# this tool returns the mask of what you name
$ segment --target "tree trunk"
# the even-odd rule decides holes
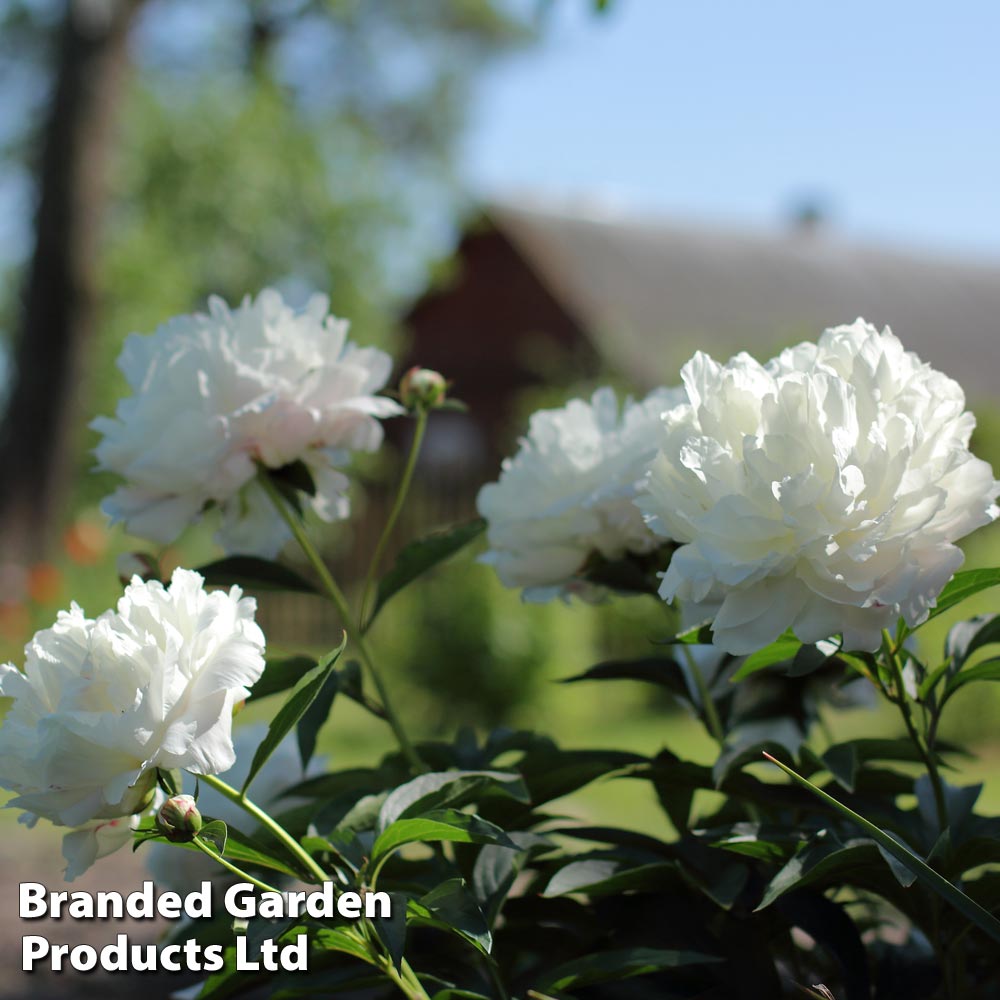
[[[142,0],[67,0],[57,53],[52,97],[43,135],[38,173],[34,247],[24,282],[18,336],[13,354],[12,386],[0,436],[0,557],[26,562],[39,558],[48,547],[47,535],[60,508],[71,469],[80,358],[95,324],[98,234],[105,201],[104,181],[110,141],[127,63],[129,29]]]

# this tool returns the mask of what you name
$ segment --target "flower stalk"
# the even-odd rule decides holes
[[[198,849],[211,859],[242,880],[251,884],[263,891],[277,893],[279,890],[252,876],[230,862],[214,850],[201,837],[195,837],[191,842]]]
[[[346,598],[285,498],[275,485],[265,470],[261,470],[259,478],[263,488],[291,531],[293,536],[316,573],[327,596],[336,609],[345,625],[352,621],[349,605]],[[359,633],[354,640],[362,662],[377,690],[387,720],[403,753],[415,772],[427,770],[409,738],[391,701],[387,688],[382,679],[363,635]]]
[[[198,774],[197,779],[211,787],[242,809],[273,834],[319,883],[329,881],[329,876],[308,852],[278,823],[263,810],[249,799],[217,776]]]
[[[360,633],[366,633],[370,624],[370,604],[375,576],[389,540],[395,528],[409,492],[425,433],[428,419],[428,410],[420,405],[416,410],[416,420],[411,447],[394,502],[377,543],[367,571],[362,593],[358,624]]]

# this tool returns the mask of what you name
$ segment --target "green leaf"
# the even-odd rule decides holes
[[[737,682],[758,671],[779,663],[794,659],[804,644],[793,635],[787,633],[762,649],[748,656],[732,679]]]
[[[721,962],[720,958],[691,951],[664,950],[645,948],[631,948],[597,953],[561,965],[540,980],[538,986],[543,989],[563,990],[579,988],[604,982],[616,982],[636,976],[654,973],[671,968]]]
[[[400,819],[389,826],[376,838],[371,851],[371,867],[376,868],[394,851],[407,843],[453,841],[451,842],[498,844],[508,847],[516,846],[501,828],[477,816],[452,809],[442,809],[429,812],[419,817]]]
[[[268,474],[273,482],[286,494],[297,491],[304,493],[309,496],[316,496],[316,485],[311,471],[306,463],[301,460],[296,460],[281,467],[267,470]]]
[[[370,964],[375,964],[375,960],[369,949],[370,947],[358,934],[353,928],[335,928],[323,927],[316,932],[314,940],[318,946],[326,950],[338,951],[352,956]]]
[[[167,769],[157,768],[157,783],[162,790],[168,797],[172,797],[181,794],[183,790],[183,777],[182,772],[178,769]]]
[[[552,844],[548,837],[530,832],[513,831],[508,834],[509,838],[516,846],[512,848],[499,845],[486,845],[479,851],[472,873],[472,884],[475,895],[485,912],[489,926],[493,926],[505,900],[518,875],[533,855],[551,849]]]
[[[431,927],[459,936],[485,955],[489,955],[492,947],[492,935],[482,912],[461,878],[455,878],[446,881],[419,899],[410,901],[407,910],[407,923]]]
[[[949,630],[945,644],[945,653],[953,662],[953,671],[957,671],[968,658],[977,650],[988,644],[1000,642],[1000,615],[976,616],[958,623]]]
[[[857,876],[865,867],[875,863],[880,865],[889,859],[882,855],[874,839],[859,838],[844,842],[826,830],[822,830],[788,860],[771,880],[757,909],[762,911],[785,894],[825,879],[849,881],[848,876]],[[906,869],[900,872],[894,867],[893,872],[902,885],[913,884],[913,875]]]
[[[480,518],[447,530],[433,533],[406,546],[399,554],[394,565],[379,582],[375,606],[368,623],[367,628],[385,604],[397,593],[420,576],[459,551],[485,531],[486,522]]]
[[[520,775],[514,772],[502,771],[463,771],[458,770],[422,774],[391,792],[382,806],[375,831],[380,833],[397,820],[444,807],[458,808],[478,799],[484,792],[495,790],[522,803],[529,802],[528,792]]]
[[[271,721],[264,739],[258,747],[253,758],[247,777],[242,786],[242,793],[246,792],[255,776],[284,738],[299,721],[316,698],[331,673],[347,642],[346,632],[338,647],[300,679],[285,702]]]
[[[302,677],[316,666],[316,660],[303,655],[273,660],[268,660],[264,671],[251,690],[248,701],[256,701],[292,688]]]
[[[228,836],[228,829],[226,823],[220,820],[213,820],[202,827],[197,836],[203,841],[207,842],[219,855],[224,855],[226,848]]]
[[[404,894],[392,891],[389,895],[391,902],[390,917],[377,917],[372,920],[372,925],[387,951],[395,966],[399,967],[404,956],[407,933],[406,913],[408,905],[408,899]]]
[[[339,676],[337,671],[330,671],[324,681],[312,702],[303,714],[296,727],[296,736],[303,774],[306,771],[315,751],[319,731],[329,716],[339,688]]]
[[[634,765],[646,763],[647,758],[626,751],[606,750],[564,750],[554,746],[549,746],[530,751],[522,759],[517,766],[527,785],[531,803],[536,807],[573,792],[597,779],[605,779]]]
[[[597,664],[583,673],[559,680],[564,684],[595,680],[638,680],[660,685],[675,693],[687,696],[687,689],[682,669],[675,660],[663,657],[648,657],[622,661],[608,661]]]
[[[877,844],[909,870],[926,886],[935,892],[981,930],[996,941],[1000,943],[1000,921],[915,855],[910,849],[854,811],[825,792],[770,755],[764,755],[796,782],[844,816],[859,825]]]
[[[207,584],[229,586],[235,583],[249,590],[271,590],[313,594],[318,593],[317,589],[305,578],[282,564],[262,558],[249,556],[229,556],[197,568]]]
[[[294,877],[299,877],[301,873],[292,868],[284,861],[270,854],[268,849],[233,827],[227,826],[225,846],[225,857],[230,860],[279,872]],[[199,851],[195,845],[188,843],[181,843],[174,846],[193,851]]]
[[[956,574],[939,596],[936,604],[923,624],[931,620],[977,593],[1000,584],[1000,568],[988,568],[963,571]]]
[[[979,681],[1000,681],[1000,657],[995,657],[984,661],[961,671],[950,680],[946,690],[953,691],[967,684]]]
[[[592,897],[638,890],[654,890],[662,888],[664,884],[675,881],[676,869],[673,863],[663,862],[631,866],[625,861],[615,858],[592,858],[585,860],[573,861],[559,870],[548,883],[543,893],[546,898],[562,896],[574,893],[584,893]]]

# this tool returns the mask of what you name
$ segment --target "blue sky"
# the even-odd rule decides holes
[[[782,0],[752,3],[741,0],[613,0],[610,13],[595,17],[587,0],[554,0],[547,43],[494,67],[481,85],[463,157],[463,175],[476,193],[540,192],[546,195],[599,195],[631,207],[679,217],[778,226],[802,199],[819,199],[827,205],[832,225],[849,237],[1000,258],[1000,5],[984,2],[931,2]]]

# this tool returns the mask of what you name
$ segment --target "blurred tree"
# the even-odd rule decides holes
[[[38,211],[12,348],[12,380],[0,444],[0,551],[27,559],[41,554],[48,528],[63,502],[68,470],[88,439],[78,414],[109,411],[119,386],[110,364],[125,332],[150,329],[167,315],[197,306],[211,291],[233,300],[273,282],[292,295],[315,288],[331,291],[334,311],[352,318],[358,338],[385,342],[397,298],[425,280],[435,241],[456,198],[450,163],[474,75],[489,57],[530,36],[527,25],[512,15],[503,0],[443,0],[411,5],[389,0],[218,0],[208,5],[188,0],[10,0],[2,6],[4,39],[0,54],[8,73],[33,65],[36,80],[52,79],[47,126],[33,136],[31,114],[24,115],[7,146],[19,165],[35,152]],[[105,162],[109,162],[107,199],[100,197]],[[108,485],[92,479],[90,497]],[[122,74],[130,55],[136,72]],[[65,39],[55,55],[53,38]]]

